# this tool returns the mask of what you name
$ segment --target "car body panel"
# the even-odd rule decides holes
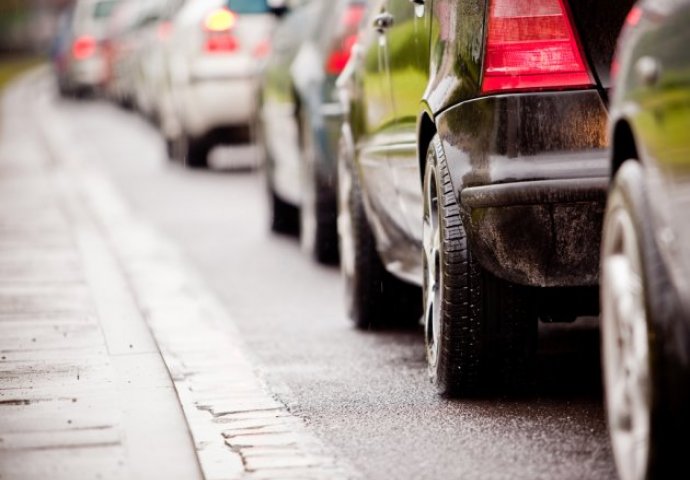
[[[421,171],[432,134],[439,134],[472,248],[482,265],[497,276],[521,284],[545,287],[595,286],[598,280],[598,247],[608,171],[606,130],[607,114],[606,81],[584,88],[533,92],[484,94],[480,92],[487,4],[484,0],[435,0],[415,9],[413,3],[381,2],[382,9],[407,8],[399,13],[401,21],[376,40],[365,26],[359,41],[364,52],[352,77],[354,96],[350,112],[357,162],[365,187],[367,214],[377,239],[379,252],[392,273],[421,284]],[[387,69],[393,97],[393,118],[383,122],[370,114],[378,99],[367,91],[367,76],[374,50],[379,64]],[[577,22],[586,29],[578,32],[590,50],[605,35],[607,43],[615,42],[620,14],[609,20],[606,32],[597,32],[591,40],[588,29],[602,25],[602,16],[607,8],[631,6],[632,0],[614,0],[596,12],[595,18],[578,17]],[[367,166],[374,163],[371,152],[385,150],[390,171],[388,179],[379,172],[373,180]],[[602,70],[613,52],[605,48],[591,72]],[[470,200],[487,197],[485,190],[496,190],[487,196],[502,199],[501,203],[488,206]],[[541,193],[520,198],[512,193],[515,189]],[[404,59],[394,59],[396,51],[405,52]],[[396,29],[409,31],[395,39]],[[599,73],[592,77],[598,82],[606,75]]]
[[[654,226],[654,235],[662,257],[671,275],[678,297],[690,313],[690,298],[685,292],[690,291],[690,250],[686,246],[690,237],[690,222],[684,221],[690,208],[690,143],[687,136],[690,131],[690,63],[687,51],[690,39],[687,23],[690,18],[690,1],[643,1],[637,5],[644,11],[638,23],[627,26],[621,37],[621,45],[625,45],[617,54],[619,80],[613,97],[612,119],[613,157],[620,163],[623,149],[616,137],[616,127],[624,123],[631,129],[639,158],[644,163],[648,193],[653,214],[649,220]]]
[[[264,78],[260,94],[262,128],[268,154],[267,168],[270,183],[275,192],[282,200],[294,205],[299,205],[301,201],[301,166],[300,135],[298,117],[300,107],[297,83],[292,75],[300,69],[307,69],[306,74],[311,78],[318,62],[318,55],[314,50],[312,44],[304,44],[315,32],[322,5],[318,2],[310,2],[291,11],[283,20],[272,36],[273,50],[263,72]],[[301,84],[303,88],[310,80],[304,80]],[[293,68],[295,64],[301,66]]]
[[[598,248],[606,182],[594,182],[591,186],[599,192],[580,191],[569,186],[562,187],[572,193],[554,194],[522,198],[500,193],[506,191],[504,185],[512,185],[524,190],[551,185],[543,181],[573,180],[573,186],[580,181],[606,178],[608,169],[605,133],[607,114],[603,103],[597,91],[575,91],[531,94],[518,94],[482,97],[462,103],[444,112],[437,119],[438,133],[444,146],[454,187],[460,192],[462,213],[473,249],[483,266],[498,275],[516,283],[543,286],[596,285],[598,277]],[[472,188],[495,189],[502,201],[489,204],[468,202]]]
[[[616,51],[614,88],[612,92],[610,134],[612,140],[611,175],[615,174],[622,164],[631,159],[638,160],[642,165],[647,214],[642,224],[649,229],[648,241],[640,246],[642,256],[654,259],[652,275],[643,279],[652,295],[645,292],[645,305],[650,332],[657,333],[649,340],[654,352],[655,402],[662,402],[663,414],[670,420],[662,435],[671,442],[685,435],[690,419],[688,404],[690,400],[690,224],[690,138],[690,55],[687,50],[690,43],[690,0],[645,0],[639,2],[628,17]],[[682,461],[682,452],[671,452],[671,460]]]
[[[315,172],[323,189],[319,194],[330,197],[321,200],[335,206],[336,158],[342,120],[342,109],[336,95],[335,86],[337,75],[325,68],[329,58],[344,30],[342,19],[350,6],[364,6],[363,0],[314,1],[298,5],[282,20],[273,37],[274,48],[265,68],[261,97],[261,118],[267,149],[267,169],[268,181],[275,194],[284,201],[295,206],[301,206],[309,172]],[[306,141],[311,149],[311,155],[305,155]]]

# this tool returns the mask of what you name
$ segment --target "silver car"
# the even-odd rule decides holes
[[[191,167],[202,168],[208,165],[207,157],[212,147],[220,143],[244,143],[249,141],[251,127],[254,123],[257,110],[256,102],[260,65],[270,51],[270,35],[276,22],[276,16],[266,0],[188,0],[172,20],[170,40],[165,44],[163,82],[158,90],[163,97],[160,114],[161,128],[170,148],[172,157]]]
[[[75,4],[73,9],[69,10],[63,15],[59,33],[53,48],[53,63],[59,89],[62,95],[79,95],[92,92],[100,88],[105,80],[107,74],[106,61],[101,42],[105,34],[106,25],[114,8],[118,2],[114,0],[78,0]]]

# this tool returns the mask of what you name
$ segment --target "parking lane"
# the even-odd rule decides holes
[[[135,115],[99,102],[62,102],[58,105],[74,132],[75,143],[109,173],[133,207],[178,242],[227,307],[275,394],[296,414],[306,419],[312,430],[362,471],[365,478],[615,478],[601,402],[598,357],[598,331],[595,321],[573,326],[545,326],[541,332],[540,374],[531,398],[448,400],[438,397],[427,380],[422,331],[358,332],[344,315],[340,277],[336,269],[317,266],[301,253],[296,239],[269,234],[263,179],[254,173],[188,171],[166,162],[163,143],[152,127]]]

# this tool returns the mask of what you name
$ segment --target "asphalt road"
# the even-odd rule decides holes
[[[567,326],[542,326],[540,333],[539,376],[532,394],[524,398],[476,399],[464,402],[437,397],[426,377],[422,331],[361,332],[354,329],[344,313],[339,270],[315,265],[301,252],[296,238],[272,236],[268,230],[267,207],[260,173],[219,170],[204,172],[187,170],[166,160],[163,143],[153,127],[136,115],[101,102],[61,102],[59,107],[74,136],[74,148],[82,148],[110,175],[132,206],[180,245],[211,288],[219,295],[237,324],[250,351],[274,392],[294,413],[304,418],[313,432],[368,479],[592,479],[615,478],[602,405],[598,350],[598,326],[592,319]],[[218,152],[220,160],[249,159],[253,153],[246,149]]]

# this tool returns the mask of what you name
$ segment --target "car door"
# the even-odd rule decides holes
[[[417,147],[417,123],[421,101],[428,82],[430,17],[427,13],[427,4],[431,0],[388,0],[387,11],[391,16],[393,24],[388,33],[389,69],[395,121],[388,132],[391,143],[388,153],[388,160],[396,191],[398,206],[408,237],[406,241],[409,246],[406,262],[415,263],[404,267],[408,274],[416,270],[421,279],[421,255],[417,255],[417,250],[421,251],[422,196]]]
[[[685,221],[690,204],[690,148],[687,135],[690,130],[690,75],[687,49],[690,42],[690,30],[687,23],[690,18],[690,0],[655,0],[642,3],[646,15],[640,23],[643,27],[643,36],[637,40],[625,90],[629,92],[634,105],[636,130],[647,156],[654,161],[648,165],[649,194],[652,198],[653,216],[663,228],[655,229],[674,273],[680,267],[678,275],[682,278],[682,270],[690,272],[690,256],[687,248],[677,248],[682,239],[690,239],[690,222]]]
[[[357,70],[357,83],[361,91],[358,103],[361,107],[361,125],[353,125],[357,141],[355,145],[369,221],[375,233],[379,250],[387,263],[386,253],[399,244],[402,230],[402,219],[394,183],[388,161],[388,150],[391,144],[389,132],[395,120],[388,64],[388,31],[391,26],[386,8],[387,0],[377,0],[371,7],[364,21],[358,40],[357,61],[360,66]]]

